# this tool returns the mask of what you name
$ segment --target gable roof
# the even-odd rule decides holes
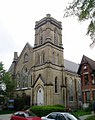
[[[77,73],[79,66],[79,64],[73,62],[68,60],[64,59],[64,69],[71,72]]]
[[[26,48],[27,46],[28,48],[31,52],[33,51],[33,47],[27,42],[24,47],[19,56],[18,57],[17,61],[15,62],[18,62]],[[14,66],[13,62],[15,61],[13,61],[8,70],[10,73],[14,67]]]
[[[39,79],[40,78],[44,84],[45,82],[42,77],[40,73],[32,86],[33,88]]]
[[[91,59],[84,55],[83,56],[81,63],[85,63],[84,62],[89,64],[92,70],[95,70],[95,61]]]
[[[18,58],[18,62],[21,57],[26,48],[27,48],[32,52],[33,51],[33,47],[27,42],[20,54]]]
[[[79,68],[78,72],[79,74],[82,64],[87,64],[91,67],[90,68],[92,71],[95,70],[95,61],[84,55],[83,55]]]

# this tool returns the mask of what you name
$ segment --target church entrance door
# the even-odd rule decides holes
[[[37,94],[37,105],[43,105],[44,103],[44,93],[42,88],[39,88]]]

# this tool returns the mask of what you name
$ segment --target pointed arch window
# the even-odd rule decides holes
[[[57,76],[55,79],[55,93],[58,93],[58,85]]]
[[[43,42],[43,33],[42,28],[40,28],[39,33],[39,44],[42,44]]]
[[[22,88],[24,88],[28,87],[28,70],[27,66],[24,66],[22,69],[21,74],[22,84]]]
[[[54,44],[58,45],[56,44],[58,44],[58,33],[57,28],[55,28],[54,33]]]
[[[40,64],[40,56],[38,52],[38,64]]]
[[[41,60],[43,64],[45,61],[45,54],[46,53],[42,52],[42,60]]]
[[[55,63],[55,53],[53,51],[52,56],[52,63]]]
[[[56,63],[59,64],[59,54],[57,54]]]
[[[73,101],[73,81],[71,77],[69,80],[69,101]]]
[[[78,100],[81,101],[82,99],[82,98],[81,95],[82,97],[81,92],[81,82],[82,81],[78,80]]]
[[[20,78],[20,73],[17,73],[16,78],[17,82],[16,80],[16,89],[20,89],[20,83],[21,85]]]

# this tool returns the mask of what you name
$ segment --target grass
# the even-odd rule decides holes
[[[78,117],[91,114],[91,111],[78,110],[74,112],[70,112],[73,114]]]

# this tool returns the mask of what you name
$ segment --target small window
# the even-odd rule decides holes
[[[85,81],[85,85],[88,85],[89,83],[88,74],[85,74],[84,77]]]
[[[55,93],[58,93],[58,85],[57,76],[55,79]]]
[[[88,91],[85,92],[86,98],[86,102],[89,102],[90,100],[90,92]]]
[[[91,74],[92,84],[95,84],[94,74]]]
[[[88,65],[84,64],[84,72],[88,71],[87,70],[87,66]]]
[[[84,69],[84,70],[88,68],[87,67],[85,64]]]
[[[28,54],[26,52],[24,55],[24,62],[28,62],[29,58]]]
[[[55,54],[53,50],[52,57],[52,63],[55,63]]]

